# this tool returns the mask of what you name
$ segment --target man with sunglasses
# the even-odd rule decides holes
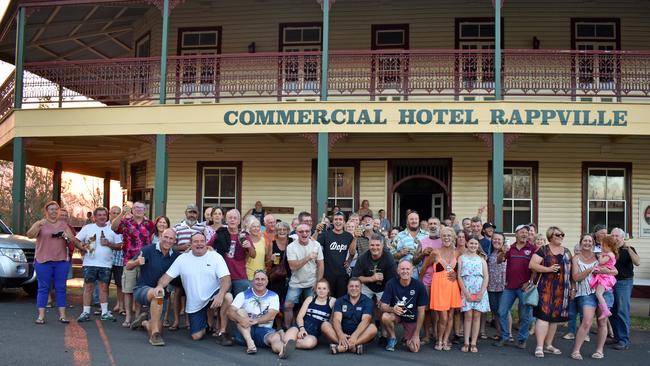
[[[291,277],[289,282],[289,286],[285,300],[284,314],[285,318],[285,324],[291,324],[293,319],[294,305],[300,302],[301,298],[305,298],[313,295],[313,288],[318,280],[322,279],[324,274],[324,259],[322,247],[317,241],[311,239],[311,228],[306,224],[300,224],[296,229],[298,239],[287,246],[286,252],[286,256],[291,272]]]
[[[532,315],[532,306],[524,304],[524,293],[527,288],[534,285],[531,281],[531,271],[529,268],[529,263],[532,256],[537,250],[534,244],[528,242],[529,228],[527,225],[518,225],[515,230],[516,241],[507,252],[501,252],[496,259],[499,264],[507,260],[506,275],[506,283],[501,298],[498,312],[500,320],[501,330],[500,340],[493,344],[498,347],[503,347],[508,339],[508,315],[515,300],[519,299],[520,320],[519,333],[517,340],[517,347],[524,350],[529,333],[529,326]]]
[[[139,254],[142,249],[151,243],[151,239],[155,229],[155,223],[144,216],[146,207],[143,202],[137,201],[132,207],[125,206],[122,211],[114,220],[111,225],[111,229],[117,234],[122,235],[123,264],[125,265],[132,259]],[[133,291],[136,284],[138,273],[138,268],[130,270],[124,270],[122,276],[122,291],[124,294],[124,301],[126,316],[122,327],[130,327],[132,317]],[[140,312],[140,307],[136,302],[136,317]]]

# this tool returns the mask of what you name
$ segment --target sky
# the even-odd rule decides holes
[[[87,191],[87,185],[93,186],[95,185],[103,188],[103,179],[91,177],[88,177],[86,182],[83,177],[85,176],[77,174],[64,172],[62,179],[71,181],[71,191],[79,193]],[[111,205],[122,205],[122,191],[118,181],[111,181]],[[14,67],[13,65],[0,61],[0,84],[4,81],[9,74],[13,71]],[[3,17],[10,0],[0,0],[0,18]],[[74,216],[80,215],[84,215],[84,212],[71,212]]]

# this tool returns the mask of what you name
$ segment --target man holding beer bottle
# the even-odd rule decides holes
[[[90,321],[92,295],[95,288],[95,283],[99,284],[99,295],[101,310],[101,320],[110,321],[115,321],[115,318],[108,309],[108,286],[111,278],[113,257],[113,250],[121,249],[122,246],[120,237],[107,225],[108,219],[108,210],[103,207],[98,207],[94,211],[95,222],[85,225],[76,236],[76,240],[81,243],[86,252],[83,261],[84,286],[83,301],[83,311],[79,317],[78,322]]]
[[[412,278],[413,266],[411,262],[407,261],[401,261],[398,266],[398,277],[391,279],[386,285],[381,300],[380,308],[383,313],[381,318],[382,326],[387,332],[389,336],[386,348],[387,351],[394,351],[397,343],[395,328],[397,324],[402,324],[407,347],[412,352],[419,352],[421,343],[419,335],[422,328],[425,312],[427,306],[429,301],[426,289],[419,280]]]
[[[150,317],[144,312],[139,315],[131,325],[133,330],[143,325],[148,331],[150,344],[154,346],[164,346],[165,344],[161,336],[162,331],[161,322],[161,316],[165,292],[155,292],[158,281],[181,253],[172,249],[176,242],[176,232],[169,228],[163,231],[159,243],[155,245],[150,245],[143,248],[140,253],[129,261],[125,267],[130,270],[140,267],[140,274],[134,292],[134,299],[139,305],[149,305]]]

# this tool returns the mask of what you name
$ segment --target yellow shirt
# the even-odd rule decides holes
[[[266,243],[263,235],[258,241],[253,243],[256,253],[255,258],[248,257],[246,261],[246,266],[247,276],[250,281],[252,281],[254,276],[254,272],[259,269],[265,269]]]

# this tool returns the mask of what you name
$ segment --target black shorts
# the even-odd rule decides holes
[[[117,288],[121,288],[122,286],[121,280],[122,278],[123,270],[124,266],[119,266],[113,265],[111,270],[112,274],[112,278]]]
[[[346,273],[342,275],[327,277],[326,275],[327,282],[328,280],[330,287],[330,295],[338,299],[347,293],[347,285],[349,278]]]

